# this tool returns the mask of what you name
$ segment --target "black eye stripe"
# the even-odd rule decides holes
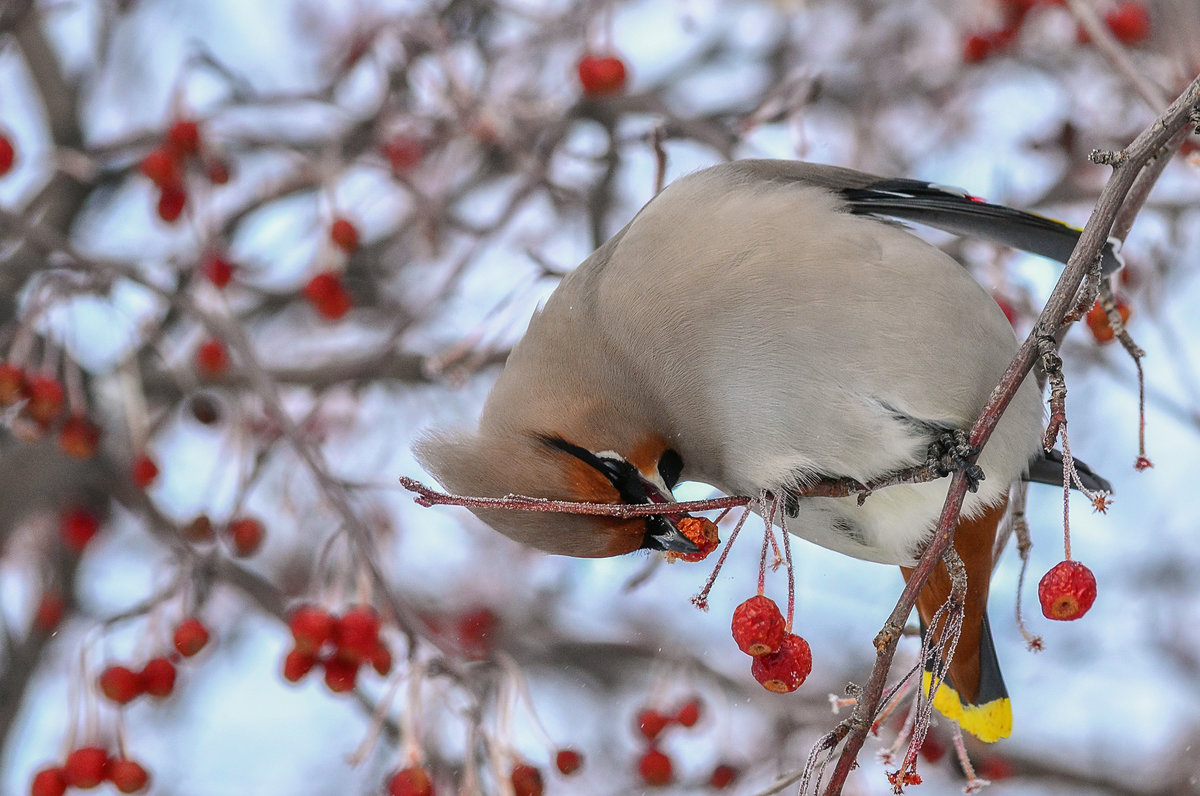
[[[556,437],[545,436],[541,438],[545,444],[576,457],[602,474],[615,488],[623,502],[634,504],[647,502],[648,498],[640,475],[635,467],[625,459],[614,459],[598,456],[585,448],[578,446]]]

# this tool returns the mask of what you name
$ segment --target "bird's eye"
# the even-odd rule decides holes
[[[667,449],[660,458],[658,464],[658,471],[660,476],[668,488],[673,489],[679,480],[682,471],[683,465],[682,459],[679,453],[673,449]]]

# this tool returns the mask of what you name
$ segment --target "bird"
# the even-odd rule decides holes
[[[484,404],[477,428],[427,431],[414,446],[419,462],[452,493],[485,497],[524,496],[604,503],[671,503],[678,482],[703,482],[731,495],[790,495],[820,479],[849,478],[865,483],[923,463],[960,444],[1017,350],[1015,331],[996,301],[955,259],[915,234],[905,221],[995,241],[1065,262],[1081,231],[1046,217],[990,203],[956,188],[802,161],[750,159],[723,163],[682,176],[653,197],[627,224],[561,281],[515,345]],[[985,742],[1011,735],[1011,706],[999,667],[986,613],[994,543],[1007,511],[1010,486],[1020,478],[1062,479],[1062,460],[1042,449],[1043,399],[1032,375],[1020,386],[981,453],[955,533],[955,545],[968,573],[962,633],[945,682],[933,697],[934,707]],[[901,567],[906,578],[933,534],[949,485],[943,479],[880,488],[862,503],[855,497],[806,497],[787,501],[787,527],[794,535],[858,559]],[[514,540],[550,554],[606,558],[643,550],[694,552],[671,512],[634,519],[475,508],[477,517]],[[916,602],[924,628],[949,595],[950,582],[940,564]],[[1121,267],[1119,241],[1109,240],[1100,259],[1105,274]],[[1091,485],[1109,485],[1085,467]]]

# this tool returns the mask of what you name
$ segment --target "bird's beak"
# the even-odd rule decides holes
[[[700,548],[677,528],[674,522],[682,517],[674,514],[672,518],[661,515],[656,515],[647,518],[648,529],[643,547],[647,549],[652,549],[681,554],[694,554],[700,552]]]

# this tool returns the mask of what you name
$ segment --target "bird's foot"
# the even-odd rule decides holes
[[[953,429],[941,433],[928,448],[926,467],[941,478],[961,471],[965,473],[968,489],[972,492],[977,492],[981,481],[986,477],[981,467],[969,461],[979,453],[979,449],[970,444],[967,431]]]

